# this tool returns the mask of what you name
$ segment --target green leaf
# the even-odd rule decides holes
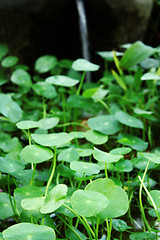
[[[69,134],[65,133],[53,133],[49,134],[32,134],[31,136],[35,142],[43,146],[54,146],[58,147],[68,143],[69,142],[73,139]]]
[[[52,76],[48,77],[45,81],[50,84],[55,84],[53,85],[68,87],[72,87],[79,83],[79,80],[75,79],[65,76],[61,75],[56,75],[58,76]]]
[[[27,185],[29,186],[23,186],[15,189],[14,193],[14,197],[16,201],[16,202],[20,203],[24,198],[32,198],[41,197],[43,196],[43,192],[42,191],[39,187],[33,186]]]
[[[89,127],[93,130],[95,130],[107,135],[115,134],[116,133],[121,130],[122,126],[116,119],[113,115],[107,115],[105,116],[98,116],[88,119],[88,123],[87,121]]]
[[[124,81],[122,76],[120,76],[113,70],[112,69],[112,73],[120,87],[126,91],[127,91],[127,87]]]
[[[98,174],[100,171],[100,169],[98,165],[93,163],[85,162],[77,161],[73,161],[72,163],[71,161],[70,167],[72,170],[87,174],[87,175]]]
[[[142,75],[141,79],[142,81],[147,80],[160,80],[160,76],[156,74],[152,73],[144,73],[146,74]]]
[[[146,45],[139,41],[137,41],[128,48],[124,54],[120,61],[122,68],[127,69],[128,69],[134,66],[142,61],[146,59],[150,56],[156,52],[156,49],[155,49],[151,47]]]
[[[113,51],[100,51],[96,53],[98,53],[98,55],[99,55],[103,58],[108,61],[113,61],[114,59]],[[119,56],[123,56],[123,53],[121,52],[115,51],[116,56],[118,57]]]
[[[120,219],[113,219],[112,221],[112,225],[115,230],[119,232],[121,232],[125,231],[130,227],[128,227],[126,222]]]
[[[150,194],[157,208],[160,208],[160,190],[152,190],[151,189]],[[149,201],[151,205],[152,205],[150,201]]]
[[[89,60],[82,59],[78,59],[74,61],[72,65],[72,68],[77,71],[96,71],[98,70],[100,66],[96,64],[94,64],[88,61]]]
[[[85,138],[85,132],[77,131],[73,131],[68,134],[70,135],[74,138]]]
[[[128,126],[136,128],[140,128],[143,129],[143,125],[142,121],[134,117],[133,117],[127,113],[122,111],[117,111],[119,112],[116,112],[115,116],[117,120],[118,121],[123,124]]]
[[[32,87],[36,94],[44,97],[48,99],[52,99],[56,97],[57,95],[57,93],[55,87],[46,82],[38,82],[34,84],[33,83]]]
[[[138,137],[135,136],[130,134],[125,133],[121,133],[118,137],[119,141],[118,139],[118,143],[120,143],[124,145],[129,146],[133,149],[134,149],[138,151],[145,151],[147,149],[148,145],[148,143],[143,141],[143,140]]]
[[[80,157],[86,157],[91,155],[93,151],[93,149],[87,148],[76,148],[76,149],[78,152]]]
[[[108,204],[108,199],[103,194],[92,191],[90,191],[78,190],[74,192],[71,198],[71,200],[72,208],[81,216],[85,217],[89,217],[94,216],[100,212],[104,209],[105,209]]]
[[[94,148],[93,155],[94,158],[98,161],[107,163],[116,162],[120,160],[123,156],[122,155],[112,154],[102,151],[96,148]]]
[[[68,162],[77,161],[79,159],[79,155],[77,149],[73,148],[67,148],[69,149],[62,150],[58,156],[58,161],[63,161]]]
[[[106,143],[108,140],[108,136],[98,132],[91,130],[89,130],[85,132],[85,136],[86,140],[87,140],[93,143],[93,144],[100,145]]]
[[[21,163],[20,162],[9,159],[8,159],[1,157],[0,158],[0,166],[1,172],[8,173],[10,173],[18,171],[24,169],[25,166]]]
[[[45,198],[43,197],[38,197],[34,198],[24,198],[21,202],[22,209],[23,208],[26,210],[37,210],[41,208],[44,203]]]
[[[51,117],[53,118],[48,118],[42,119],[38,121],[39,125],[39,128],[42,129],[46,129],[47,130],[53,128],[58,124],[60,119],[57,117]]]
[[[21,154],[22,160],[23,158],[26,162],[31,163],[39,163],[44,162],[52,158],[53,158],[53,153],[51,149],[36,145],[30,145],[26,146],[26,147],[22,149]]]
[[[21,121],[16,124],[17,128],[22,129],[27,129],[38,128],[39,126],[39,122],[37,121],[27,120],[23,120],[25,121]]]
[[[123,172],[131,172],[133,169],[133,163],[132,165],[131,161],[125,159],[121,159],[120,161],[115,164],[115,168],[116,167],[118,171]]]
[[[57,168],[57,172],[58,172],[60,176],[67,177],[68,178],[74,175],[75,173],[76,172],[72,170],[67,166],[63,164],[59,164]]]
[[[7,54],[9,50],[8,46],[2,43],[0,43],[0,62],[4,56],[7,55]]]
[[[9,174],[17,179],[22,180],[31,180],[33,175],[33,170],[31,169],[27,169],[23,170],[18,170],[18,172],[16,171],[17,172],[12,172]],[[34,175],[34,177],[35,179],[38,175],[37,170]]]
[[[7,193],[1,192],[0,193],[0,210],[1,208],[0,220],[3,220],[14,215],[14,213],[10,203],[9,196]]]
[[[78,240],[79,240],[79,239],[76,234],[77,233],[81,239],[82,240],[87,240],[87,237],[82,233],[74,227],[72,226],[71,228],[67,228],[65,232],[65,237],[66,235],[67,239]],[[73,228],[74,231],[72,231]]]
[[[14,240],[12,239],[21,240],[38,240],[36,239],[43,240],[55,240],[56,238],[55,233],[53,229],[47,226],[38,225],[30,223],[20,223],[18,224],[12,225],[12,226],[3,231],[3,235],[6,240]]]
[[[65,198],[67,193],[67,186],[63,184],[59,184],[55,186],[48,194],[44,202],[44,205],[41,207],[40,212],[43,213],[49,213],[53,212],[57,209],[65,202]]]
[[[115,218],[123,215],[127,212],[129,205],[128,198],[126,192],[120,187],[115,185],[113,181],[109,179],[102,179],[98,178],[100,179],[95,180],[87,185],[85,189],[87,191],[94,191],[94,192],[103,194],[108,199],[109,203],[104,210],[103,210],[96,216],[103,219],[110,218]]]
[[[2,67],[7,68],[13,67],[13,66],[17,64],[18,60],[19,59],[15,56],[9,56],[5,58],[4,58],[1,63]]]
[[[143,156],[149,160],[154,163],[160,164],[160,152],[150,153],[144,153],[146,152],[140,154],[144,155]]]
[[[17,85],[21,86],[25,86],[30,87],[32,83],[31,81],[31,77],[28,72],[22,69],[17,69],[14,71],[13,72],[10,79],[11,79],[12,82]]]
[[[127,147],[121,147],[119,148],[115,148],[108,153],[114,154],[123,155],[130,153],[132,150],[131,148]]]
[[[143,239],[148,240],[146,239],[150,240],[154,239],[155,240],[156,238],[155,234],[146,232],[141,232],[137,233],[133,233],[129,236],[130,240],[145,240]]]
[[[57,58],[53,56],[49,55],[44,55],[46,56],[42,56],[36,60],[35,65],[35,70],[39,73],[45,73],[49,71],[56,66],[58,62],[57,63]]]
[[[22,111],[19,105],[14,101],[12,99],[10,96],[11,95],[3,94],[1,92],[0,97],[0,113],[1,113],[6,117],[13,122],[15,122],[19,121],[22,116]]]

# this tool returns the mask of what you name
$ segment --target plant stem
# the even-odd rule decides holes
[[[33,169],[32,178],[30,184],[30,186],[33,186],[34,181],[34,177],[36,168],[36,164],[33,164]]]
[[[87,225],[85,221],[87,219],[83,220],[75,211],[65,204],[63,204],[63,206],[70,210],[80,221],[83,225],[87,231],[90,238],[91,240],[92,238],[92,236],[93,235],[94,238],[95,236],[95,235],[91,228],[90,227],[87,221]],[[91,232],[92,234],[91,236]]]
[[[81,186],[85,173],[83,173],[83,174],[78,185],[77,189],[79,189]]]
[[[79,95],[83,84],[85,78],[86,72],[84,71],[82,75],[80,83],[76,94]]]
[[[99,224],[100,218],[97,218],[96,231],[96,236],[97,240],[98,240],[99,227]]]
[[[47,196],[48,190],[54,175],[55,170],[56,166],[56,147],[54,147],[54,152],[53,163],[52,161],[53,165],[52,170],[48,181],[47,184],[45,192],[45,198]]]
[[[140,176],[138,176],[139,180],[140,180],[141,184],[143,187],[151,202],[153,206],[157,216],[159,222],[160,224],[160,216],[157,210],[157,207],[153,199],[145,185],[143,181]]]
[[[61,217],[57,214],[56,215],[63,223],[69,227],[80,240],[82,240],[82,239],[74,229]]]
[[[43,105],[43,119],[47,118],[46,117],[46,108],[45,99],[43,97],[42,101]]]
[[[106,178],[108,178],[107,167],[107,163],[105,163],[105,174]]]
[[[108,106],[103,100],[97,99],[107,110],[110,114],[110,110]]]
[[[151,229],[146,218],[145,213],[143,206],[142,199],[142,185],[143,187],[142,183],[141,183],[139,191],[139,199],[140,207],[143,218],[144,221],[149,232],[150,232],[150,228]],[[143,183],[147,172],[150,161],[149,159],[148,162],[146,166],[146,169],[145,169],[142,179],[142,181]]]

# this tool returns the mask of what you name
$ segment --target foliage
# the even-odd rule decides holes
[[[31,76],[27,66],[18,64],[18,58],[14,56],[7,56],[9,49],[5,44],[0,44],[0,58],[1,62],[0,77],[0,127],[1,131],[0,140],[0,205],[1,209],[0,220],[0,238],[5,240],[24,239],[46,240],[57,239],[85,239],[94,240],[129,239],[159,239],[160,209],[159,199],[160,195],[158,178],[160,167],[160,149],[158,143],[159,139],[160,99],[159,89],[160,83],[160,48],[152,48],[139,41],[133,44],[127,44],[123,46],[125,52],[97,52],[104,60],[104,70],[102,78],[98,81],[90,83],[84,82],[86,71],[98,71],[100,66],[82,59],[77,59],[76,61],[64,60],[59,61],[55,56],[45,55],[35,61],[35,75]],[[138,218],[140,218],[140,232],[135,232],[138,225]]]

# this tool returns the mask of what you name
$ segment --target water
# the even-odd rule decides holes
[[[79,22],[80,32],[82,47],[82,54],[83,58],[89,61],[90,61],[89,43],[88,31],[87,24],[86,14],[85,11],[84,0],[76,0],[76,2],[79,18]],[[92,73],[88,72],[86,74],[86,80],[87,82],[91,82],[91,74]]]

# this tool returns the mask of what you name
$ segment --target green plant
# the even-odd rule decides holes
[[[104,76],[96,83],[84,83],[86,71],[97,71],[100,67],[83,59],[79,59],[73,62],[69,60],[63,60],[59,61],[56,57],[48,55],[40,57],[35,64],[35,76],[31,76],[27,67],[23,65],[17,65],[18,59],[13,56],[6,56],[8,52],[7,45],[0,44],[0,56],[2,69],[0,71],[0,127],[1,131],[0,140],[0,184],[1,188],[0,197],[1,214],[0,219],[0,238],[5,240],[24,239],[91,239],[108,239],[159,239],[159,231],[156,226],[160,220],[158,180],[160,157],[160,152],[154,132],[159,126],[159,83],[160,79],[159,56],[159,48],[152,48],[140,42],[136,42],[128,47],[125,52],[99,52],[101,56],[105,58],[105,67]],[[142,227],[141,232],[136,232],[133,226],[138,225],[136,213],[141,219]],[[109,67],[112,61],[115,65],[114,71]]]

